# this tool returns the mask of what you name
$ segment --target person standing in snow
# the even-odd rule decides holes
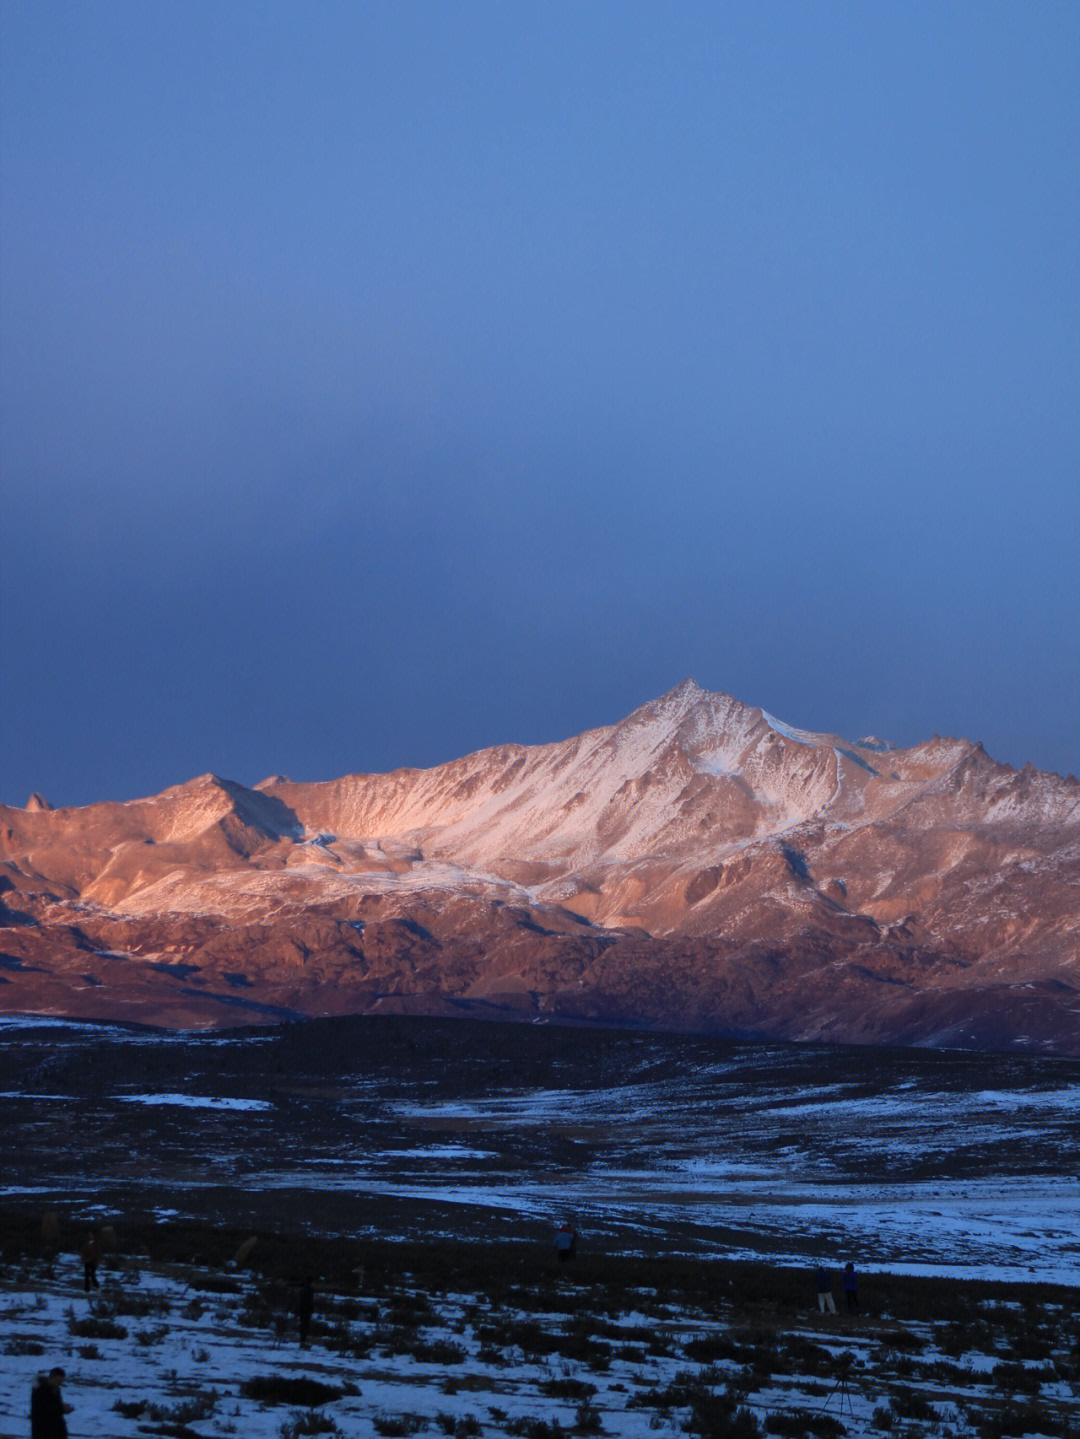
[[[816,1271],[816,1284],[819,1313],[827,1312],[835,1315],[837,1311],[832,1293],[831,1278],[827,1267],[823,1263]]]
[[[96,1271],[99,1260],[99,1248],[97,1238],[93,1231],[89,1231],[81,1250],[81,1257],[84,1268],[84,1288],[87,1293],[92,1289],[99,1289]]]
[[[314,1281],[312,1276],[306,1276],[300,1286],[297,1302],[297,1310],[299,1334],[299,1342],[302,1347],[306,1346],[313,1314],[314,1300]]]
[[[61,1367],[54,1367],[47,1375],[43,1373],[39,1375],[31,1396],[31,1439],[67,1439],[68,1433],[65,1415],[71,1411],[73,1406],[64,1402],[61,1393],[65,1372]]]
[[[843,1276],[843,1288],[845,1307],[848,1312],[857,1311],[859,1307],[858,1298],[858,1280],[853,1263],[850,1259],[846,1264]]]
[[[565,1220],[558,1231],[556,1237],[556,1250],[560,1262],[567,1262],[574,1257],[576,1250],[576,1231],[569,1220]]]

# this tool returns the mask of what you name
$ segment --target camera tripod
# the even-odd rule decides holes
[[[849,1416],[855,1418],[848,1382],[849,1370],[845,1365],[840,1371],[836,1382],[821,1407],[820,1412],[824,1412],[828,1407],[834,1397],[839,1391],[839,1412],[842,1418],[846,1399]]]

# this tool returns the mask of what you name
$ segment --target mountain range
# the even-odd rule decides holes
[[[458,1013],[865,1043],[934,1044],[1080,1054],[1080,781],[996,762],[972,741],[936,737],[910,748],[808,732],[688,680],[615,724],[544,746],[500,745],[440,766],[302,784],[277,775],[251,787],[208,774],[145,799],[54,809],[38,794],[23,808],[0,806],[0,1010],[187,1027],[223,1026],[297,1016],[379,1012]]]

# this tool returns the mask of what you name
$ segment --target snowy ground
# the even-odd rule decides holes
[[[25,1434],[28,1395],[36,1372],[58,1363],[66,1369],[72,1439],[121,1439],[142,1434],[263,1438],[322,1432],[354,1436],[415,1433],[543,1438],[558,1433],[602,1433],[627,1439],[682,1433],[698,1405],[702,1435],[728,1433],[714,1410],[713,1429],[707,1424],[709,1397],[732,1392],[764,1429],[789,1416],[788,1434],[821,1432],[822,1417],[832,1417],[853,1433],[988,1435],[1006,1412],[1027,1426],[1003,1432],[1062,1434],[1080,1406],[1077,1321],[1058,1302],[989,1300],[968,1307],[959,1321],[781,1314],[748,1325],[746,1313],[667,1300],[652,1287],[612,1297],[562,1274],[516,1303],[485,1292],[428,1294],[402,1273],[393,1288],[343,1295],[321,1288],[313,1342],[301,1351],[288,1317],[288,1293],[249,1273],[114,1259],[102,1269],[103,1291],[87,1299],[77,1257],[64,1253],[50,1267],[29,1258],[6,1272],[0,1297],[0,1436]],[[313,1408],[245,1396],[245,1385],[258,1381],[314,1380],[329,1387],[327,1401]]]
[[[193,1036],[41,1022],[0,1025],[0,1134],[5,1135],[2,1197],[80,1206],[88,1216],[169,1214],[266,1230],[284,1221],[327,1233],[386,1233],[396,1237],[512,1236],[534,1242],[569,1210],[590,1245],[610,1251],[707,1254],[798,1263],[853,1257],[865,1268],[1080,1284],[1080,1062],[1035,1057],[744,1044],[690,1037],[573,1031],[448,1021],[367,1020],[294,1025],[260,1034]]]
[[[196,1036],[39,1021],[0,1024],[0,1437],[23,1434],[32,1376],[56,1362],[67,1368],[74,1439],[296,1436],[311,1433],[491,1436],[737,1434],[728,1411],[739,1403],[767,1433],[865,1433],[974,1436],[1080,1434],[1080,1333],[1074,1297],[1080,1286],[1080,1063],[1027,1056],[742,1044],[699,1038],[388,1018],[300,1024],[260,1033]],[[246,1232],[261,1234],[258,1256],[291,1243],[392,1257],[357,1284],[348,1263],[322,1267],[315,1342],[302,1353],[286,1323],[296,1271],[285,1258],[234,1271],[220,1265]],[[808,1272],[822,1259],[837,1269],[850,1256],[860,1265],[869,1301],[860,1317],[821,1318],[807,1309]],[[102,1294],[86,1299],[74,1253],[87,1224],[114,1224],[121,1251],[105,1263]],[[552,1228],[569,1212],[582,1235],[573,1280],[549,1263]],[[285,1402],[284,1379],[329,1385],[324,1405]],[[63,1224],[59,1257],[44,1261],[40,1219],[55,1208]],[[710,1277],[675,1292],[668,1279],[691,1268]],[[504,1268],[518,1265],[526,1280],[483,1268],[497,1245]],[[473,1255],[448,1285],[442,1256]],[[275,1403],[244,1390],[262,1378]]]

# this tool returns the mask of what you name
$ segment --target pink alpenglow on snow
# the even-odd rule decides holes
[[[52,810],[36,796],[26,809],[3,808],[0,842],[4,1010],[197,1027],[267,1022],[292,1015],[381,1012],[462,1013],[712,1030],[798,1039],[1026,1048],[1080,1054],[1080,781],[994,762],[975,742],[937,738],[909,748],[808,732],[689,680],[615,724],[545,746],[500,745],[437,767],[300,784],[279,776],[250,787],[209,774],[141,800]]]

